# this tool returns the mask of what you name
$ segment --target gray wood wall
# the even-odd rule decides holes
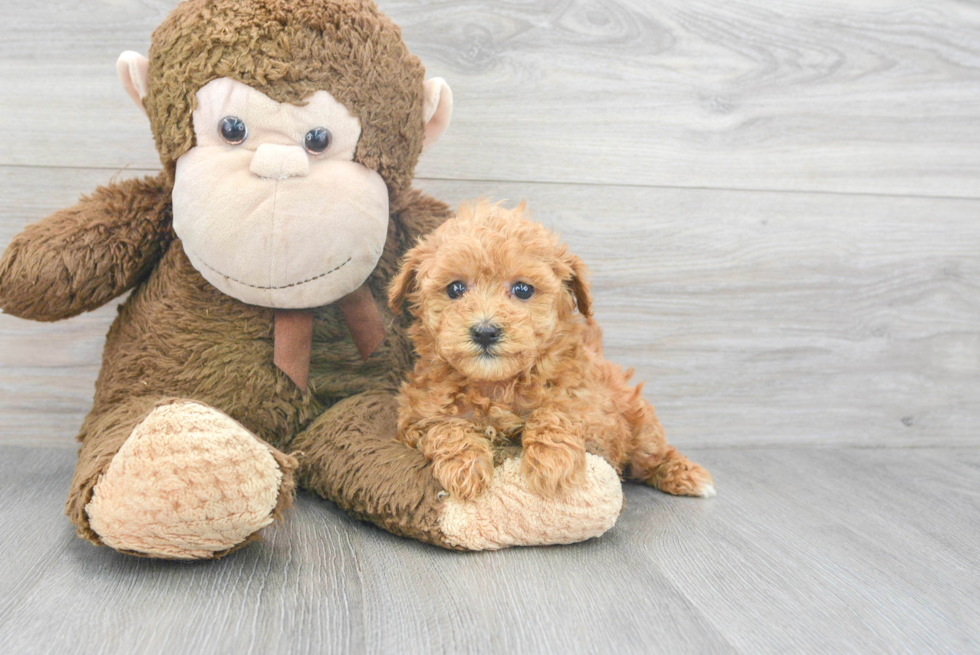
[[[527,202],[541,220],[557,228],[593,269],[597,311],[611,358],[637,368],[675,443],[684,446],[822,445],[887,446],[977,445],[980,416],[980,3],[951,0],[795,1],[692,0],[381,0],[429,71],[449,80],[457,106],[450,129],[418,167],[418,185],[450,203],[483,194]],[[41,3],[4,3],[0,37],[0,247],[23,227],[116,176],[143,175],[159,166],[146,121],[115,80],[114,59],[124,49],[147,51],[150,33],[175,3],[171,0],[51,0]],[[0,442],[68,446],[89,405],[105,332],[116,310],[110,307],[60,324],[39,325],[0,315]]]

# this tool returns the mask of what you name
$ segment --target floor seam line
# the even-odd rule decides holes
[[[752,193],[833,195],[842,196],[862,196],[879,198],[974,201],[980,200],[980,196],[937,194],[908,194],[865,191],[814,189],[770,189],[754,187],[721,187],[698,185],[655,184],[548,180],[524,180],[469,178],[453,178],[437,176],[418,176],[413,179],[419,181],[500,184],[522,184],[539,185],[652,189]],[[104,171],[144,173],[159,173],[162,169],[154,168],[121,166],[75,166],[57,165],[0,163],[0,168],[11,168],[66,170]]]

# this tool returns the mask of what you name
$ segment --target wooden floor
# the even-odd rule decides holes
[[[175,563],[132,558],[78,540],[60,511],[73,462],[71,450],[0,446],[0,589],[0,643],[5,653],[456,653],[929,653],[980,653],[980,496],[977,489],[980,453],[973,449],[702,449],[690,453],[715,473],[720,495],[709,501],[672,498],[645,487],[627,486],[627,508],[614,529],[600,539],[573,546],[459,555],[396,537],[352,520],[326,502],[302,495],[282,526],[268,530],[266,539],[215,563]]]
[[[625,514],[610,534],[579,546],[475,554],[448,553],[382,533],[308,497],[262,542],[217,563],[177,564],[124,557],[76,539],[61,509],[72,469],[73,438],[89,406],[113,305],[65,322],[42,326],[0,315],[0,653],[656,653],[980,653],[980,3],[960,0],[379,0],[431,74],[447,78],[455,94],[451,128],[417,168],[417,185],[451,204],[481,195],[527,202],[540,220],[558,229],[593,270],[596,313],[610,358],[636,368],[674,443],[713,470],[720,496],[707,502],[677,499],[631,485]],[[121,50],[147,51],[150,34],[177,0],[52,0],[4,4],[0,32],[0,248],[21,229],[113,178],[152,174],[159,165],[147,123],[118,85],[114,63]]]

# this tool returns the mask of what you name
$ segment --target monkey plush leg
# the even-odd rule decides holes
[[[554,499],[545,498],[530,488],[521,468],[521,459],[515,458],[507,459],[497,467],[486,491],[474,501],[466,502],[451,498],[446,499],[440,518],[440,526],[450,543],[471,550],[492,550],[515,545],[548,545],[574,543],[598,536],[612,528],[623,508],[624,501],[620,481],[616,472],[603,458],[587,453],[584,482]]]
[[[663,428],[651,409],[650,417],[641,430],[634,449],[630,456],[628,478],[647,483],[664,492],[675,495],[699,496],[707,498],[715,496],[716,492],[713,480],[709,472],[699,465],[691,461],[667,443]]]
[[[300,464],[300,484],[335,503],[348,512],[399,535],[411,537],[447,548],[461,550],[495,549],[517,545],[541,545],[576,542],[600,535],[613,526],[623,507],[622,491],[616,471],[600,458],[589,455],[583,484],[559,499],[546,499],[530,491],[521,473],[519,459],[508,459],[495,469],[486,490],[474,501],[453,500],[440,486],[421,452],[396,440],[397,403],[393,394],[365,393],[341,401],[322,415],[293,441]]]
[[[83,538],[121,551],[155,557],[178,559],[202,559],[220,556],[255,538],[258,530],[270,524],[293,499],[295,460],[273,449],[223,413],[200,403],[185,400],[133,399],[87,421],[83,429],[83,442],[66,510]]]

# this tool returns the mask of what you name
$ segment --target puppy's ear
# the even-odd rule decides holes
[[[562,258],[570,270],[571,274],[565,281],[575,298],[578,309],[581,314],[587,317],[592,316],[592,299],[589,281],[589,273],[588,269],[584,263],[578,256],[566,252]]]
[[[408,294],[415,288],[417,271],[422,259],[422,251],[423,245],[419,244],[407,252],[403,259],[401,267],[389,286],[388,293],[388,301],[390,309],[396,313],[400,312],[403,303]]]

